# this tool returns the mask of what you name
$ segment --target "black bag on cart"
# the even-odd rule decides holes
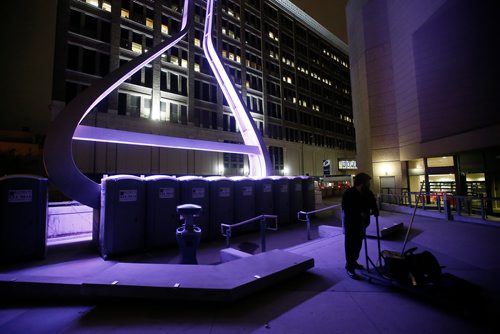
[[[386,250],[382,251],[382,257],[384,261],[384,271],[385,275],[404,284],[421,287],[434,285],[438,284],[442,276],[441,266],[433,254],[427,250],[420,253],[414,253],[417,248],[412,248],[401,255],[400,253]]]

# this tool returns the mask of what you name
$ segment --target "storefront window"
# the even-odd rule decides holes
[[[466,176],[467,195],[472,196],[482,196],[486,194],[485,176],[484,173],[467,173]]]
[[[427,163],[428,167],[447,167],[454,166],[454,163],[453,156],[445,156],[441,157],[427,158]]]
[[[451,173],[449,174],[441,174],[429,175],[429,188],[430,192],[447,193],[452,193],[456,191],[455,175]]]

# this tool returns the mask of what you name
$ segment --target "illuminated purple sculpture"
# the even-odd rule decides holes
[[[142,54],[106,76],[88,88],[69,103],[66,107],[56,118],[50,128],[45,142],[44,155],[45,168],[50,180],[63,192],[68,196],[86,205],[96,208],[100,208],[100,184],[96,183],[88,178],[77,168],[72,155],[72,140],[94,141],[149,146],[247,154],[249,158],[250,176],[265,176],[271,174],[271,167],[269,155],[262,137],[257,129],[249,111],[245,106],[225,70],[213,44],[211,37],[214,0],[207,0],[206,23],[203,42],[205,54],[240,129],[245,145],[223,143],[164,136],[79,125],[88,113],[101,101],[121,84],[144,66],[160,56],[180,41],[187,33],[192,23],[193,1],[186,0],[184,4],[182,24],[179,32],[155,47],[150,52]]]

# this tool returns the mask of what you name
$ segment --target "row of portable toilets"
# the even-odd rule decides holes
[[[182,223],[176,210],[177,206],[183,204],[195,204],[202,207],[202,214],[193,221],[202,229],[202,241],[221,237],[220,224],[235,224],[263,214],[277,215],[279,227],[296,221],[298,211],[314,211],[314,183],[311,177],[272,177],[258,178],[232,177],[205,177],[187,176],[178,178],[161,175],[146,177],[139,177],[128,175],[117,175],[103,178],[101,182],[101,210],[94,210],[93,229],[93,240],[98,246],[103,257],[139,252],[148,249],[164,248],[176,244],[176,230]],[[47,192],[48,184],[46,178],[16,175],[0,178],[0,263],[21,260],[42,258],[46,255]],[[259,225],[257,220],[253,225],[245,225],[235,228],[232,235],[257,230]]]
[[[186,176],[177,178],[169,176],[160,175],[145,177],[139,177],[128,175],[118,175],[103,178],[101,184],[101,209],[94,218],[93,239],[99,246],[101,254],[105,258],[116,255],[138,252],[148,249],[164,248],[176,244],[176,229],[182,224],[175,208],[181,204],[195,204],[202,207],[202,214],[195,219],[195,224],[202,229],[202,241],[221,237],[221,224],[235,224],[263,214],[276,215],[280,226],[296,222],[298,211],[314,211],[314,183],[311,177],[272,177],[258,178],[236,177],[208,177]],[[258,222],[236,228],[232,233],[255,231],[259,227]]]

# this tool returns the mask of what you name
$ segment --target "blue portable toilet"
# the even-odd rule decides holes
[[[0,263],[11,263],[22,260],[31,260],[44,258],[46,254],[47,190],[47,179],[35,176],[27,175],[11,175],[0,178]]]
[[[101,182],[101,206],[99,224],[99,243],[101,256],[105,259],[115,256],[144,251],[145,235],[145,183],[142,178],[130,175],[116,175],[103,178]]]
[[[176,209],[179,204],[180,197],[179,184],[178,180],[174,177],[162,175],[153,175],[145,178],[146,186],[146,214],[145,237],[145,244],[147,249],[163,248],[176,244],[176,230],[180,225],[180,220],[178,215]]]
[[[269,215],[273,215],[274,213],[273,184],[273,179],[269,177],[265,177],[259,178],[254,178],[255,192],[255,212],[256,216],[265,214]]]
[[[255,199],[254,180],[250,178],[246,177],[230,177],[234,184],[234,222],[235,224],[255,217]],[[257,230],[258,222],[256,222],[237,228],[236,232],[246,232],[253,231]]]
[[[205,240],[209,238],[210,203],[209,202],[209,181],[199,176],[184,176],[178,178],[180,185],[180,204],[194,204],[203,207],[199,217],[195,218],[194,223],[197,226],[201,228],[202,232],[201,240]]]
[[[301,176],[302,182],[303,207],[303,211],[308,212],[314,211],[315,209],[315,200],[314,183],[314,179],[308,176]]]
[[[278,225],[285,225],[290,223],[290,202],[289,185],[289,181],[287,177],[275,176],[271,176],[273,183],[273,192],[274,214],[278,216]]]
[[[297,213],[303,209],[302,179],[298,176],[290,176],[286,178],[288,178],[289,184],[290,206],[290,222],[297,222]]]
[[[206,178],[209,182],[210,213],[209,234],[211,239],[221,237],[221,231],[220,224],[232,224],[234,219],[233,206],[234,197],[233,190],[233,181],[228,178],[219,176],[215,176]]]

